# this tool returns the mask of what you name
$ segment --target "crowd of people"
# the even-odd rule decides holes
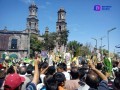
[[[94,56],[87,57],[86,59],[81,58],[79,62],[79,59],[76,57],[75,56],[71,62],[70,61],[70,66],[63,60],[61,60],[61,56],[59,56],[59,62],[56,62],[56,60],[52,60],[51,56],[44,60],[42,60],[40,56],[35,59],[34,60],[34,65],[33,65],[30,63],[25,63],[24,61],[20,61],[10,65],[5,61],[0,63],[0,90],[120,90],[120,62],[118,61],[113,61],[113,60],[109,58],[107,54],[105,54],[105,57],[100,61],[95,61]]]

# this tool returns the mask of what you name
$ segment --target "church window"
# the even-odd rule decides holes
[[[31,22],[29,22],[29,26],[31,27]]]
[[[60,31],[61,30],[61,26],[59,26]]]
[[[17,39],[12,39],[11,42],[11,49],[17,49]]]

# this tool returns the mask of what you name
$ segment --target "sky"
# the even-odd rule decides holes
[[[120,49],[114,47],[119,44],[120,44],[120,6],[120,0],[0,0],[0,30],[4,29],[5,25],[6,26],[8,30],[14,30],[21,31],[26,29],[26,18],[27,18],[29,14],[29,10],[28,8],[33,1],[34,1],[38,8],[38,12],[39,26],[40,34],[43,34],[45,31],[45,27],[49,27],[49,31],[51,32],[55,32],[56,30],[57,15],[57,11],[61,8],[64,8],[67,13],[66,14],[67,29],[68,29],[70,33],[69,34],[68,40],[71,41],[75,40],[79,42],[84,44],[89,43],[94,47],[96,44],[96,42],[93,38],[97,39],[97,47],[101,46],[101,42],[100,38],[103,38],[102,43],[103,47],[104,45],[106,46],[102,48],[108,49],[107,33],[109,29],[110,30],[114,28],[117,28],[109,33],[109,43],[110,51],[113,52],[120,52]],[[97,5],[98,5],[101,7],[100,11],[97,11],[93,8]],[[102,9],[106,7],[109,6],[109,10],[104,10]]]

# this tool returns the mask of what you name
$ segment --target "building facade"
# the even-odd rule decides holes
[[[9,55],[13,55],[13,54],[17,55],[17,58],[22,57],[23,57],[23,58],[27,56],[28,50],[28,35],[29,37],[28,33],[27,33],[23,31],[12,31],[4,30],[0,30],[0,55],[1,55],[5,52]]]
[[[12,30],[7,30],[7,28],[5,28],[2,30],[0,30],[0,56],[5,52],[10,55],[16,54],[18,58],[24,58],[29,56],[30,54],[30,35],[33,34],[40,36],[40,32],[38,28],[39,21],[37,15],[38,8],[33,2],[29,7],[29,16],[27,17],[27,21],[26,25],[27,25],[25,30],[17,31],[19,30],[10,31]],[[58,12],[58,19],[56,23],[56,31],[58,34],[59,35],[62,30],[66,30],[67,24],[65,19],[66,13],[64,9],[60,9]],[[64,50],[64,46],[60,47],[59,48],[59,43],[56,42],[56,46],[55,51],[59,51],[57,50],[61,48],[62,52]],[[44,38],[40,37],[37,38],[40,40],[44,40]],[[47,32],[46,30],[45,33],[49,32],[47,28],[46,27]]]

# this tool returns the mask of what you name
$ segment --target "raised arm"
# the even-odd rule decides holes
[[[32,82],[35,84],[37,84],[39,80],[39,71],[38,67],[39,61],[40,60],[36,59],[34,61],[35,70],[34,75]]]
[[[94,65],[93,65],[91,60],[90,59],[89,64],[90,68],[95,71],[96,75],[97,73],[99,77],[103,80],[108,81],[107,77],[100,71],[94,67],[96,66]]]

